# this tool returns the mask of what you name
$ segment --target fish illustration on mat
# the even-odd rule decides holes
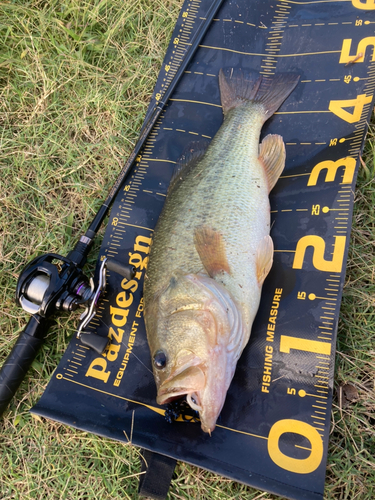
[[[213,431],[220,413],[239,358],[249,339],[253,322],[259,306],[263,283],[273,264],[273,244],[270,234],[270,214],[269,195],[285,166],[285,146],[281,135],[267,135],[259,145],[260,134],[264,122],[273,115],[297,85],[300,75],[285,73],[265,78],[253,72],[246,76],[242,70],[232,70],[226,74],[221,70],[219,74],[219,85],[224,118],[223,124],[207,148],[198,143],[192,143],[178,164],[171,181],[165,204],[155,229],[144,285],[145,321],[157,391],[157,403],[162,405],[186,395],[188,404],[199,413],[202,430],[209,433]]]

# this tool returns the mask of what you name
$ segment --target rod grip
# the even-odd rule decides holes
[[[38,315],[34,315],[30,319],[24,330],[20,335],[10,354],[5,361],[0,371],[0,416],[2,415],[19,387],[32,363],[36,356],[50,325],[50,321]]]

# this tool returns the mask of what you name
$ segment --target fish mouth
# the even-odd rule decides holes
[[[206,371],[204,363],[203,365],[197,357],[194,359],[197,364],[186,363],[178,369],[173,370],[172,374],[160,385],[156,400],[159,405],[167,404],[181,397],[186,395],[186,401],[192,409],[198,412],[201,423],[202,430],[210,435],[215,428],[217,419],[224,403],[227,386],[220,383],[220,377],[216,380],[216,377]],[[211,392],[214,391],[215,396],[207,398],[207,385],[211,386]],[[218,383],[216,387],[212,382],[212,378]]]
[[[206,376],[201,366],[191,365],[183,367],[177,373],[175,372],[163,382],[159,388],[157,398],[157,403],[161,405],[169,403],[181,396],[187,395],[187,401],[192,408],[198,411],[202,409],[200,404],[199,391],[205,387],[206,381]]]

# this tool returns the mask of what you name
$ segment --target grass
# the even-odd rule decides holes
[[[5,359],[28,318],[15,304],[13,299],[18,275],[24,264],[36,255],[45,252],[67,253],[97,209],[136,140],[170,36],[182,2],[178,0],[85,0],[15,0],[0,2],[0,100],[1,114],[0,187],[0,300],[1,308],[0,359]],[[121,444],[29,415],[28,410],[41,396],[74,331],[75,321],[63,315],[51,331],[31,370],[1,421],[0,499],[136,499],[140,462],[139,452],[135,447]],[[332,413],[332,422],[325,495],[327,499],[372,499],[375,492],[374,439],[375,269],[375,183],[375,127],[371,126],[357,183],[353,228],[338,336],[335,383],[336,390],[345,383],[354,385],[359,397],[344,407],[336,392]],[[194,498],[207,499],[271,499],[275,497],[179,462],[169,495],[170,500]],[[95,249],[91,255],[91,268],[95,259]]]

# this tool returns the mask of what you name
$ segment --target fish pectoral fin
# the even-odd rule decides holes
[[[285,145],[281,136],[276,134],[269,134],[264,138],[259,147],[259,160],[263,166],[267,180],[269,193],[273,189],[283,170],[285,165],[285,160],[286,154],[285,149]]]
[[[257,248],[256,265],[257,279],[259,286],[262,286],[264,281],[268,274],[272,266],[274,249],[272,238],[268,235],[262,239]]]
[[[173,190],[186,178],[189,173],[203,157],[207,149],[209,144],[209,140],[203,140],[199,141],[196,141],[189,143],[178,160],[172,176],[168,190],[168,194]]]
[[[194,238],[195,247],[198,253],[202,263],[205,269],[211,278],[213,278],[218,274],[224,272],[230,274],[230,269],[226,255],[225,244],[222,234],[206,226],[203,226],[195,229]]]

